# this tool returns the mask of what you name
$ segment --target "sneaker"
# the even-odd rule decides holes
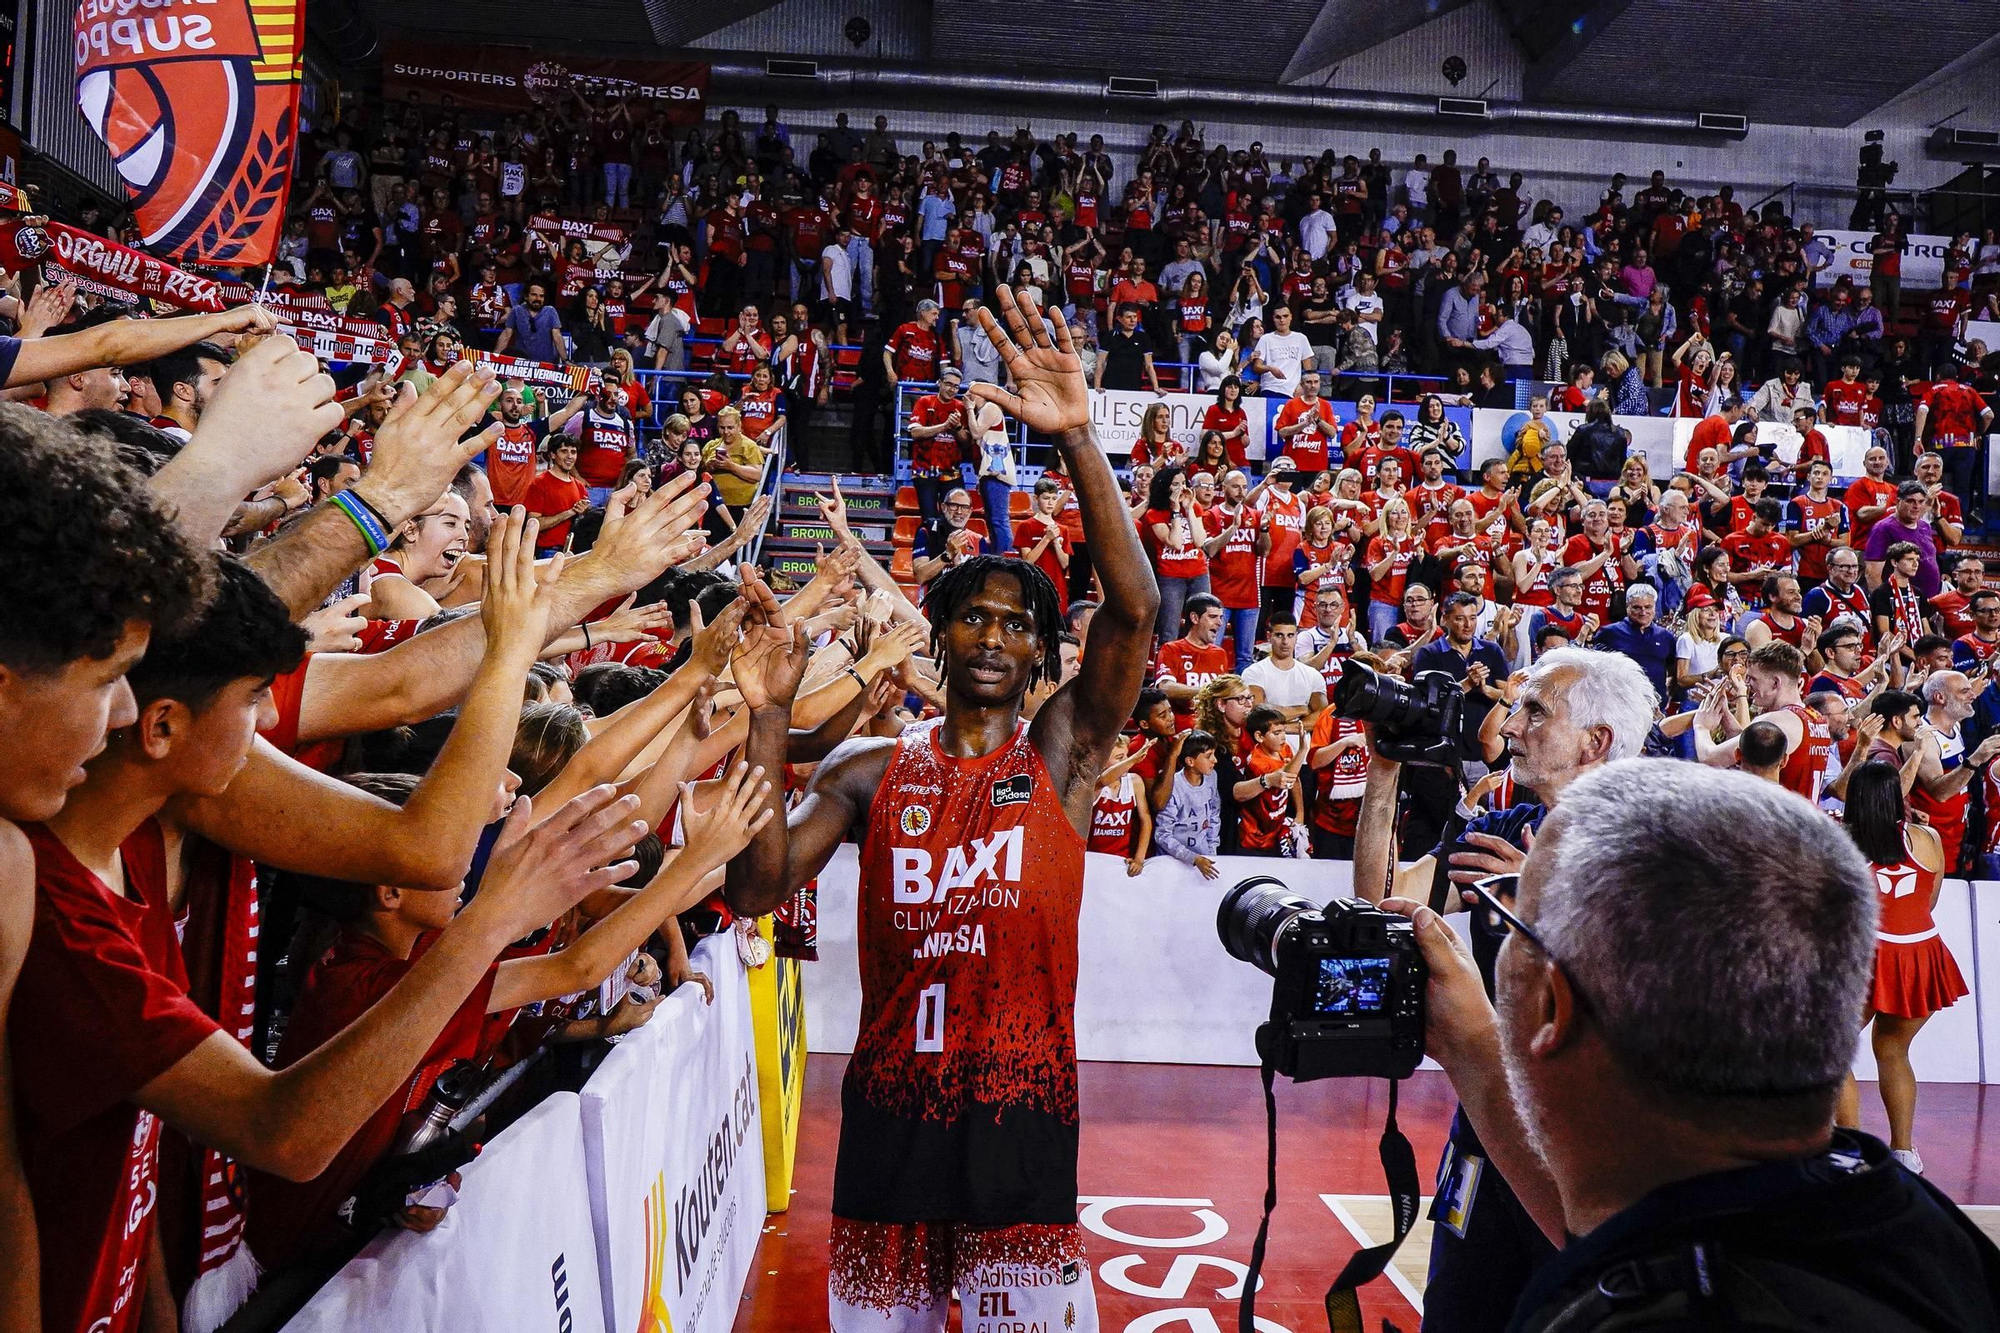
[[[1891,1149],[1892,1156],[1902,1165],[1914,1174],[1921,1175],[1923,1171],[1923,1163],[1921,1157],[1917,1151],[1913,1149],[1903,1150]]]

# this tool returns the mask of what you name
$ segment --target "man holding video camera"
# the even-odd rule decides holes
[[[1378,903],[1392,887],[1395,897],[1429,903],[1434,912],[1458,908],[1447,876],[1464,881],[1489,873],[1516,873],[1533,841],[1533,832],[1579,776],[1608,762],[1639,756],[1657,704],[1654,690],[1637,663],[1621,655],[1570,647],[1547,652],[1530,670],[1513,714],[1502,728],[1516,788],[1531,792],[1537,800],[1484,814],[1459,806],[1432,855],[1398,869],[1395,813],[1401,765],[1375,754],[1355,829],[1354,884],[1357,896]],[[1534,1220],[1554,1206],[1553,1193],[1539,1174],[1527,1183],[1541,1196],[1517,1198],[1506,1169],[1495,1166],[1465,1109],[1460,1108],[1439,1171],[1432,1216],[1436,1222],[1425,1302],[1425,1327],[1455,1333],[1503,1329],[1531,1275],[1555,1253]],[[1491,994],[1494,963],[1505,934],[1487,929],[1474,917],[1474,953]],[[1526,1145],[1509,1142],[1503,1150],[1522,1154]]]
[[[1874,963],[1876,912],[1873,874],[1848,837],[1811,805],[1772,783],[1695,765],[1638,759],[1576,766],[1530,852],[1513,871],[1481,878],[1476,918],[1505,941],[1491,964],[1481,963],[1431,908],[1403,898],[1382,905],[1410,919],[1428,969],[1426,1047],[1446,1071],[1528,1218],[1565,1245],[1542,1262],[1506,1320],[1465,1318],[1427,1291],[1425,1327],[1443,1330],[1763,1329],[1971,1330],[2000,1328],[2000,1251],[1940,1192],[1896,1163],[1879,1140],[1831,1125]],[[1572,702],[1596,691],[1579,678],[1562,688]],[[1525,727],[1570,727],[1556,709]]]

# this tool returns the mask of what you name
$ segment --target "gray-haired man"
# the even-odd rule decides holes
[[[1532,667],[1511,716],[1503,726],[1511,772],[1500,780],[1505,796],[1490,814],[1460,806],[1436,850],[1410,867],[1397,869],[1394,824],[1400,764],[1373,756],[1357,824],[1354,861],[1356,894],[1379,901],[1392,880],[1398,898],[1429,901],[1440,910],[1457,910],[1443,876],[1463,883],[1489,873],[1517,873],[1542,821],[1578,777],[1611,761],[1639,756],[1657,706],[1655,691],[1636,662],[1622,655],[1565,647],[1548,652]],[[1502,1329],[1531,1276],[1556,1253],[1536,1223],[1551,1200],[1515,1196],[1506,1169],[1493,1161],[1466,1108],[1460,1109],[1440,1166],[1431,1217],[1436,1221],[1425,1300],[1427,1325],[1437,1329]],[[1495,959],[1505,936],[1476,913],[1472,921],[1473,948],[1490,993]]]
[[[1940,1193],[1896,1164],[1879,1140],[1832,1128],[1834,1106],[1853,1053],[1853,1016],[1865,1001],[1875,955],[1876,889],[1870,867],[1840,827],[1797,795],[1744,774],[1667,761],[1632,759],[1577,778],[1515,875],[1482,880],[1479,915],[1504,931],[1489,997],[1471,953],[1431,909],[1403,899],[1389,905],[1412,919],[1430,969],[1428,1042],[1530,1216],[1565,1248],[1543,1264],[1504,1327],[1526,1333],[1635,1327],[1959,1330],[2000,1328],[2000,1252]]]

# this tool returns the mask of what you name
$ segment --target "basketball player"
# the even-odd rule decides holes
[[[769,825],[729,867],[727,898],[739,915],[766,913],[821,871],[844,838],[860,843],[861,1027],[845,1079],[829,1273],[831,1325],[839,1333],[943,1333],[952,1287],[959,1288],[966,1333],[1030,1327],[1091,1332],[1098,1324],[1076,1216],[1077,1080],[1073,1019],[1084,852],[1100,773],[1141,688],[1159,596],[1109,464],[1092,434],[1085,380],[1064,317],[1000,287],[1007,331],[984,309],[977,314],[1017,387],[977,384],[970,391],[1058,441],[1075,482],[1085,534],[1104,593],[1078,675],[1024,724],[1021,703],[1035,681],[1056,676],[1063,609],[1051,582],[1033,562],[974,556],[938,577],[927,596],[935,656],[944,668],[945,715],[893,738],[852,738],[822,762],[801,805]],[[752,711],[748,761],[782,755],[807,644],[795,629],[791,645],[738,659],[736,681]]]
[[[1746,679],[1750,702],[1760,717],[1772,721],[1785,736],[1784,760],[1778,779],[1781,785],[1817,804],[1833,742],[1827,720],[1801,700],[1804,659],[1798,648],[1776,639],[1751,653]],[[1717,742],[1706,726],[1696,725],[1695,734],[1698,758],[1707,765],[1727,768],[1737,765],[1740,735]],[[1735,730],[1734,717],[1726,710],[1718,709],[1723,730]]]

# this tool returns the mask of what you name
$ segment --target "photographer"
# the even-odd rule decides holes
[[[1379,902],[1392,881],[1397,897],[1446,905],[1434,891],[1447,869],[1458,879],[1517,871],[1539,825],[1577,776],[1614,760],[1638,756],[1651,723],[1657,697],[1642,670],[1628,657],[1576,648],[1548,651],[1529,671],[1513,714],[1502,728],[1516,786],[1533,792],[1540,801],[1482,815],[1460,806],[1435,851],[1409,867],[1399,869],[1394,825],[1400,764],[1373,757],[1356,829],[1354,883],[1357,897]],[[1543,1179],[1530,1177],[1539,1198],[1517,1199],[1504,1166],[1493,1166],[1464,1108],[1454,1118],[1432,1214],[1437,1221],[1425,1301],[1428,1326],[1450,1331],[1501,1329],[1534,1270],[1554,1253],[1533,1219],[1555,1201]],[[1474,919],[1475,951],[1490,994],[1494,961],[1503,938]],[[1510,1157],[1526,1149],[1517,1139],[1501,1146]]]
[[[1484,987],[1472,954],[1432,910],[1406,899],[1384,905],[1412,919],[1429,971],[1427,1041],[1535,1222],[1565,1247],[1541,1265],[1506,1325],[1511,1331],[1702,1328],[1985,1330],[2000,1326],[2000,1252],[1939,1192],[1895,1163],[1879,1140],[1830,1127],[1876,951],[1873,875],[1848,839],[1814,807],[1764,781],[1677,763],[1617,762],[1572,784],[1514,877],[1486,881],[1481,917],[1509,933]],[[1427,1326],[1456,1329],[1486,1325],[1448,1318],[1427,1292]]]

